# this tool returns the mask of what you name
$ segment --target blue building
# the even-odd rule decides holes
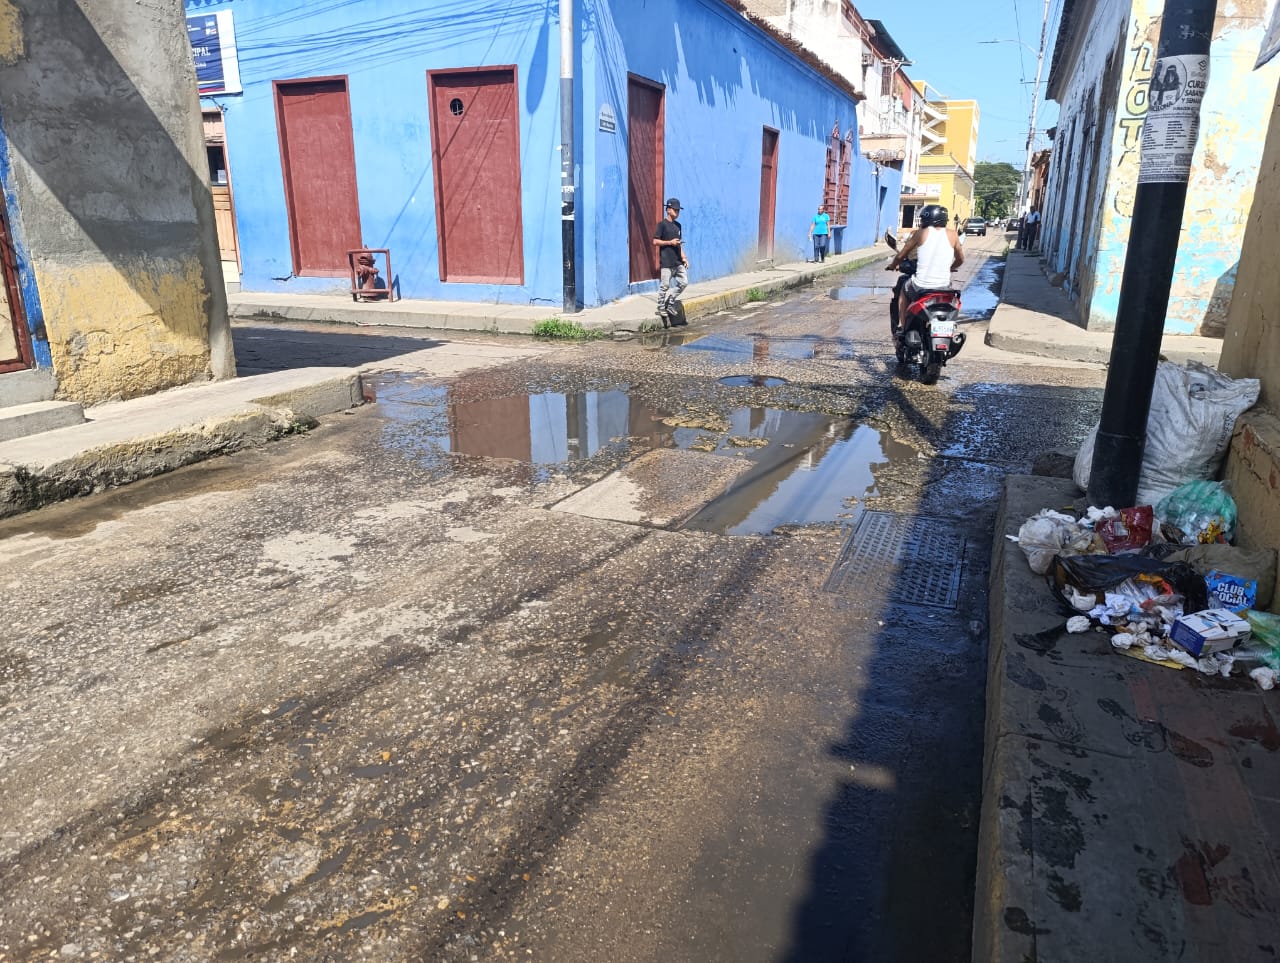
[[[560,27],[557,0],[368,0],[301,4],[296,0],[185,0],[210,145],[216,204],[222,211],[223,259],[247,291],[301,294],[347,291],[352,248],[388,249],[393,284],[401,297],[562,305]],[[824,199],[835,215],[837,243],[847,249],[869,244],[896,216],[900,172],[876,167],[860,155],[854,110],[860,95],[832,69],[725,0],[574,0],[576,268],[578,301],[591,306],[654,287],[657,265],[649,242],[667,196],[678,196],[692,281],[805,257],[810,218]]]

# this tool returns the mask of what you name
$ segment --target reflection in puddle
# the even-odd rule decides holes
[[[851,360],[855,357],[852,342],[846,338],[810,336],[782,337],[760,334],[737,336],[715,334],[702,337],[676,347],[677,353],[696,352],[713,354],[728,360],[749,360],[761,362],[773,359],[798,360]]]
[[[832,289],[828,295],[835,300],[857,300],[864,297],[891,294],[894,285],[874,285],[872,286],[848,286]]]
[[[749,409],[756,425],[750,432],[769,441],[768,445],[743,454],[755,464],[730,490],[694,515],[683,528],[733,535],[766,534],[781,525],[801,525],[851,519],[857,503],[880,493],[876,474],[886,466],[917,461],[917,451],[875,428],[819,414],[771,409]]]
[[[675,448],[746,460],[751,466],[728,491],[696,513],[683,527],[728,534],[767,534],[780,525],[797,525],[852,520],[858,503],[880,492],[876,474],[890,465],[917,461],[916,451],[874,428],[820,413],[760,407],[737,407],[724,415],[692,417],[660,411],[631,396],[625,386],[606,391],[528,393],[476,400],[452,400],[447,388],[384,390],[381,403],[402,429],[407,423],[420,432],[415,438],[437,456],[451,454],[524,462],[548,471],[550,466],[588,459],[610,447],[627,459],[656,448]]]
[[[989,259],[971,280],[964,290],[962,296],[963,309],[962,320],[989,320],[999,303],[999,294],[1004,268],[1004,260]]]

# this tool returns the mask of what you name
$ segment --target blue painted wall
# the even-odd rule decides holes
[[[774,260],[780,263],[803,260],[812,250],[806,234],[823,192],[827,144],[833,124],[856,131],[855,101],[794,57],[774,39],[717,0],[582,0],[581,15],[587,32],[583,42],[580,96],[585,129],[581,151],[585,210],[594,211],[584,222],[584,295],[589,304],[607,301],[629,292],[627,185],[627,72],[665,86],[665,196],[679,196],[691,282],[753,268],[757,261],[762,130],[767,126],[779,130]],[[851,222],[844,239],[846,249],[869,243],[876,229],[869,161],[857,156],[852,171]],[[605,104],[620,118],[616,134],[599,130],[598,117]]]
[[[0,190],[2,190],[12,237],[24,310],[31,339],[35,368],[52,368],[52,359],[49,344],[44,335],[44,321],[38,288],[32,270],[16,195],[13,189],[8,141],[4,134],[2,118],[0,121]]]
[[[559,33],[557,0],[449,0],[376,0],[328,5],[304,17],[296,0],[187,0],[188,14],[233,10],[243,92],[204,99],[225,109],[228,155],[239,231],[243,290],[309,293],[346,291],[345,279],[293,278],[272,81],[346,74],[350,90],[363,241],[369,247],[389,247],[402,297],[545,304],[558,310],[562,300],[559,141]],[[781,262],[804,259],[809,221],[822,195],[826,144],[833,124],[856,129],[855,101],[718,0],[578,0],[577,101],[579,296],[589,306],[628,295],[626,92],[628,71],[666,85],[665,193],[680,196],[693,282],[750,268],[755,264],[759,216],[760,144],[764,125],[780,130],[774,260]],[[523,286],[440,282],[426,71],[430,70],[516,64],[520,98],[525,280]],[[846,250],[872,242],[876,227],[876,191],[873,165],[855,155]],[[599,108],[608,103],[617,119],[616,133],[599,131]],[[898,190],[883,171],[880,182],[895,213]]]

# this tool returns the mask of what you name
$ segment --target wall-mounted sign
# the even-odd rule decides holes
[[[221,11],[216,13],[187,17],[187,27],[193,53],[200,95],[224,93],[238,93],[242,91],[240,80],[234,30],[231,11]]]
[[[598,122],[598,126],[600,131],[612,133],[616,131],[617,127],[615,114],[611,105],[607,103],[601,105]]]

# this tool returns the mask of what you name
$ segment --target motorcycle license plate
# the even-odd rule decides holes
[[[931,333],[933,337],[950,338],[954,336],[956,329],[956,322],[949,320],[934,320],[931,324]]]

